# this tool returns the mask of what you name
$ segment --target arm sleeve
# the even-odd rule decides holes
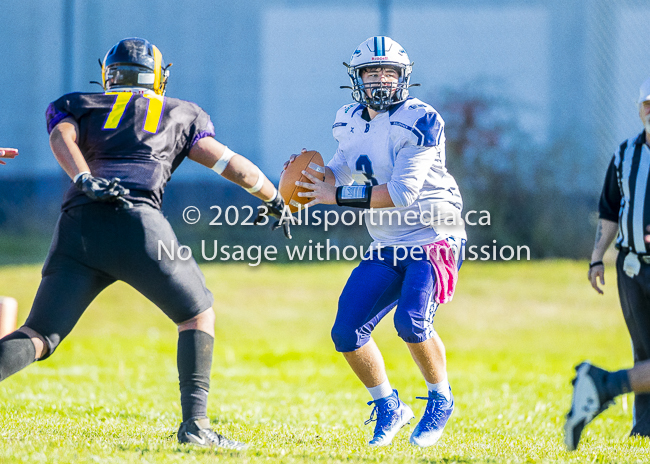
[[[410,130],[410,134],[403,147],[398,152],[396,157],[392,175],[387,187],[392,200],[396,207],[408,207],[417,199],[427,176],[436,160],[442,160],[441,152],[444,148],[444,122],[437,112],[427,112],[417,120]]]
[[[396,207],[408,207],[416,200],[427,176],[434,162],[439,155],[439,151],[437,147],[424,148],[422,147],[408,146],[403,148],[398,152],[390,181],[387,184],[388,191],[393,202]]]
[[[599,203],[599,218],[614,222],[618,222],[622,196],[620,190],[617,177],[615,159],[613,158],[608,168],[606,175],[604,184]]]
[[[354,182],[349,168],[342,153],[338,148],[333,158],[329,161],[327,165],[332,171],[335,177],[336,181],[336,186],[346,185],[350,185]]]

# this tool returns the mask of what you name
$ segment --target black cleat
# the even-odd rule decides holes
[[[247,448],[247,444],[233,440],[228,439],[221,435],[213,431],[210,427],[210,423],[208,418],[195,419],[193,418],[187,420],[181,424],[177,434],[179,443],[188,443],[204,447],[210,447],[234,450],[243,450]]]
[[[604,382],[605,377],[608,372],[602,369],[597,367],[586,361],[576,367],[576,376],[573,381],[573,394],[571,408],[566,417],[565,428],[565,443],[568,450],[572,451],[576,449],[579,443],[583,429],[599,414],[609,407],[614,402],[606,396]]]

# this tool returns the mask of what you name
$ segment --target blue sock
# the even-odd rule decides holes
[[[621,370],[612,372],[608,372],[605,378],[605,383],[606,393],[609,398],[607,399],[612,399],[618,396],[632,391],[628,375],[628,369]]]

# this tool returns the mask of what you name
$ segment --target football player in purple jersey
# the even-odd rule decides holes
[[[159,307],[178,327],[177,367],[179,375],[182,422],[178,431],[178,442],[238,450],[245,447],[244,443],[226,438],[212,430],[207,415],[207,404],[214,339],[213,295],[206,287],[204,277],[194,259],[180,260],[158,255],[159,242],[179,246],[174,232],[160,210],[164,188],[174,170],[187,158],[210,168],[265,202],[269,216],[280,217],[284,204],[275,187],[255,164],[216,141],[213,125],[208,114],[194,103],[164,96],[169,72],[158,48],[142,38],[126,38],[108,50],[102,64],[102,93],[68,93],[49,105],[46,114],[50,145],[56,159],[72,181],[64,199],[50,250],[42,271],[42,280],[28,318],[21,328],[0,340],[0,381],[35,362],[47,359],[70,332],[92,300],[105,288],[118,280],[128,283]],[[288,236],[288,224],[282,224]]]

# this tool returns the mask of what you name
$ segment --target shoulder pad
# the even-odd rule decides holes
[[[333,130],[337,127],[346,126],[359,105],[358,103],[352,103],[343,106],[337,111],[336,118],[332,128]]]
[[[417,120],[413,128],[413,132],[417,138],[418,145],[428,147],[436,146],[440,144],[444,129],[444,122],[438,113],[434,111],[426,113]]]
[[[398,120],[403,123],[412,126],[420,117],[429,112],[435,112],[432,106],[425,103],[418,99],[410,97],[391,114],[391,120]]]
[[[84,109],[80,107],[79,102],[80,98],[86,94],[79,92],[72,92],[74,93],[69,93],[62,96],[58,99],[50,103],[46,111],[46,126],[49,135],[53,129],[59,122],[68,117],[74,117],[81,109],[82,113]]]
[[[410,98],[396,111],[391,116],[391,125],[400,127],[411,132],[415,138],[415,143],[419,146],[430,147],[435,146],[440,144],[443,136],[444,128],[444,121],[438,112],[431,106],[415,98]]]
[[[421,110],[428,111],[433,111],[433,108],[428,104],[416,99],[413,99],[415,100],[411,102],[407,101],[405,105],[406,106],[406,110],[411,111]]]
[[[165,96],[165,101],[166,99],[167,104],[174,104],[177,106],[182,106],[186,108],[191,111],[198,113],[204,111],[201,106],[194,102],[173,97]]]
[[[337,120],[345,118],[350,118],[351,116],[360,105],[360,104],[356,103],[352,103],[342,106],[337,112],[337,117],[336,115]]]

